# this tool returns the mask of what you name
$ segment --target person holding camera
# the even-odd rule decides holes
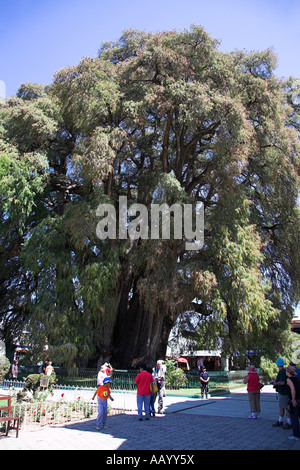
[[[276,362],[278,369],[278,373],[275,381],[273,381],[273,387],[275,388],[278,395],[279,409],[279,417],[277,421],[271,426],[275,427],[281,427],[284,429],[291,429],[291,421],[288,409],[287,409],[289,398],[289,389],[287,384],[286,371],[284,367],[284,362],[282,358],[278,358]],[[287,421],[286,424],[283,424],[283,420],[285,412],[286,412]]]

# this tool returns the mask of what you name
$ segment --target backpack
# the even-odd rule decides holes
[[[157,393],[158,391],[158,386],[156,378],[153,383],[152,388],[153,393]]]

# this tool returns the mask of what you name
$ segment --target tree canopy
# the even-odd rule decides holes
[[[299,300],[299,209],[297,202],[299,187],[299,113],[297,80],[280,80],[274,74],[277,59],[272,51],[223,53],[218,49],[219,44],[199,26],[182,32],[169,31],[155,34],[128,30],[115,43],[103,43],[96,58],[83,58],[79,64],[59,70],[49,86],[28,83],[21,86],[16,96],[3,101],[0,110],[0,194],[1,236],[0,314],[2,335],[8,342],[25,324],[30,330],[33,353],[47,341],[53,358],[64,365],[92,365],[109,359],[117,367],[133,367],[141,360],[151,363],[165,354],[169,332],[181,312],[197,313],[208,332],[221,339],[224,351],[264,350],[267,355],[280,349],[295,306]],[[204,246],[198,250],[185,250],[185,241],[172,236],[168,239],[99,239],[96,233],[98,205],[112,203],[118,210],[119,196],[127,196],[128,204],[139,203],[150,209],[151,204],[203,204],[205,223]]]

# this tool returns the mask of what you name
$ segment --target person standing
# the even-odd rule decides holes
[[[294,440],[300,440],[300,430],[299,426],[300,410],[300,382],[297,376],[297,372],[295,366],[288,365],[286,369],[287,381],[287,385],[289,388],[289,402],[288,406],[290,413],[292,430],[293,432],[292,436],[289,436],[289,439]]]
[[[290,362],[289,365],[295,368],[295,376],[299,381],[300,379],[300,369],[296,367],[296,364],[292,362]]]
[[[10,387],[14,388],[14,382],[17,381],[18,369],[18,362],[17,360],[13,360],[13,364],[12,362],[10,371],[9,376],[11,379]]]
[[[50,361],[45,369],[45,372],[46,376],[51,376],[52,372],[54,372],[54,369],[52,365],[52,361],[51,363]]]
[[[97,385],[98,387],[102,385],[103,385],[103,383],[104,379],[108,377],[107,372],[107,366],[108,365],[105,364],[101,365],[99,372],[97,376]]]
[[[96,429],[99,430],[106,427],[107,415],[107,402],[108,398],[113,401],[115,401],[114,400],[111,395],[110,387],[111,379],[107,377],[106,376],[103,380],[103,384],[98,387],[92,399],[93,401],[96,395],[98,395],[98,414],[96,424]]]
[[[47,358],[43,364],[43,365],[42,369],[46,376],[46,368],[49,364],[49,360]]]
[[[153,369],[149,367],[147,370],[152,375],[154,382],[153,380],[152,387],[150,401],[150,415],[154,417],[155,415],[155,402],[157,394],[158,388],[157,384],[157,380],[155,377],[155,371],[154,367]]]
[[[105,372],[107,376],[107,377],[112,378],[113,369],[111,365],[112,364],[106,363],[103,365],[106,367]]]
[[[278,373],[275,381],[273,381],[273,386],[278,394],[279,410],[279,417],[277,421],[271,426],[276,427],[281,427],[284,429],[291,429],[291,421],[289,413],[287,409],[289,398],[288,393],[289,395],[289,389],[287,385],[286,373],[286,369],[284,367],[284,362],[282,358],[278,358],[276,362],[278,369]],[[286,424],[283,424],[283,419],[286,412],[287,421]]]
[[[13,380],[17,380],[18,370],[18,361],[16,360],[14,360],[11,367],[11,376]]]
[[[254,366],[250,365],[248,368],[248,373],[244,379],[244,383],[247,384],[247,390],[250,409],[251,415],[250,413],[249,418],[255,419],[260,417],[260,393],[261,385],[259,380],[259,376]]]
[[[205,394],[206,398],[207,400],[208,394],[209,381],[210,379],[209,374],[206,370],[206,368],[207,367],[203,366],[199,376],[201,385],[201,395],[203,399]]]
[[[163,399],[165,396],[165,376],[166,370],[162,360],[158,360],[156,365],[155,372],[155,377],[157,381],[157,385],[158,389],[157,393],[158,397],[158,413],[162,413],[163,411]]]
[[[152,390],[152,385],[154,381],[151,373],[148,372],[145,364],[141,364],[139,368],[140,372],[135,379],[135,382],[137,386],[137,399],[138,415],[139,421],[143,421],[143,405],[144,409],[146,420],[149,420],[150,416],[150,402]]]

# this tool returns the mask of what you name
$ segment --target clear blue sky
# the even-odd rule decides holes
[[[221,40],[221,50],[230,51],[235,49],[262,50],[272,46],[278,57],[279,63],[276,73],[279,77],[288,76],[300,77],[300,0],[142,0],[0,0],[0,37],[1,45],[0,78],[5,84],[7,97],[15,94],[20,84],[29,81],[48,84],[52,82],[53,74],[58,70],[68,65],[76,65],[83,56],[96,56],[101,43],[105,41],[116,40],[125,29],[131,28],[154,32],[173,29],[180,30],[187,28],[192,24],[202,25],[212,37]]]

